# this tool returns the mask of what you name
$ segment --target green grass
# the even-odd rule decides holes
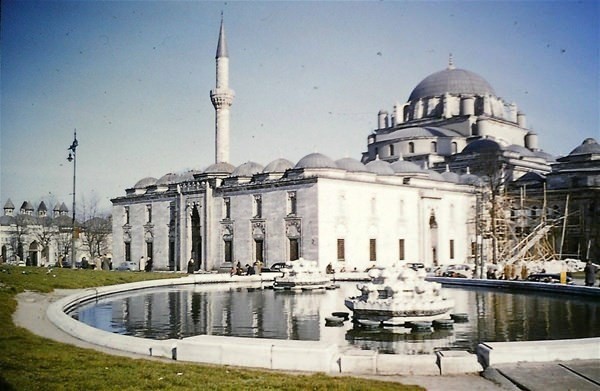
[[[422,388],[395,383],[348,377],[336,377],[323,374],[300,375],[222,366],[213,366],[128,358],[110,355],[57,342],[40,337],[14,325],[12,315],[16,308],[15,295],[26,290],[45,292],[50,292],[55,289],[84,288],[153,279],[178,277],[182,274],[160,273],[136,273],[128,272],[56,269],[48,274],[46,268],[16,267],[0,265],[0,390],[209,390],[422,390]]]

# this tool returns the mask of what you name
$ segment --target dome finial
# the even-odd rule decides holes
[[[453,63],[453,57],[452,53],[449,53],[449,57],[448,68],[450,70],[455,69],[455,67]]]

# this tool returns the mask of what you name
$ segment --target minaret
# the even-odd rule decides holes
[[[234,96],[234,91],[229,88],[229,61],[223,21],[223,15],[221,15],[221,23],[218,44],[216,54],[216,88],[210,91],[210,97],[215,110],[215,163],[224,162],[229,162],[229,126],[230,108],[232,104]]]

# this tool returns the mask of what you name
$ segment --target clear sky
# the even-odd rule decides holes
[[[528,125],[539,134],[540,148],[555,155],[566,155],[589,136],[600,141],[599,22],[600,9],[597,1],[551,1],[335,2],[59,1],[2,1],[1,34],[0,207],[10,198],[18,209],[25,199],[35,204],[42,200],[71,204],[73,165],[66,160],[76,127],[79,144],[77,151],[77,201],[98,199],[102,208],[110,210],[110,198],[122,195],[141,178],[206,167],[214,162],[214,111],[208,91],[215,86],[215,56],[221,10],[224,16],[230,59],[230,86],[236,93],[231,112],[231,164],[238,165],[250,160],[264,165],[281,156],[295,162],[311,152],[321,152],[335,160],[344,157],[360,158],[370,132],[375,128],[379,109],[391,110],[396,102],[404,103],[412,90],[424,77],[447,67],[450,52],[457,68],[469,69],[485,78],[505,101],[514,102],[527,116]]]

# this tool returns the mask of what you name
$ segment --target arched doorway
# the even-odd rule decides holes
[[[191,258],[195,259],[194,268],[196,270],[200,270],[202,266],[202,245],[201,226],[201,222],[199,210],[199,206],[194,206],[192,210],[191,223],[192,244],[191,249]]]
[[[39,246],[36,240],[30,244],[29,249],[29,254],[26,263],[27,266],[38,266],[39,252]]]

